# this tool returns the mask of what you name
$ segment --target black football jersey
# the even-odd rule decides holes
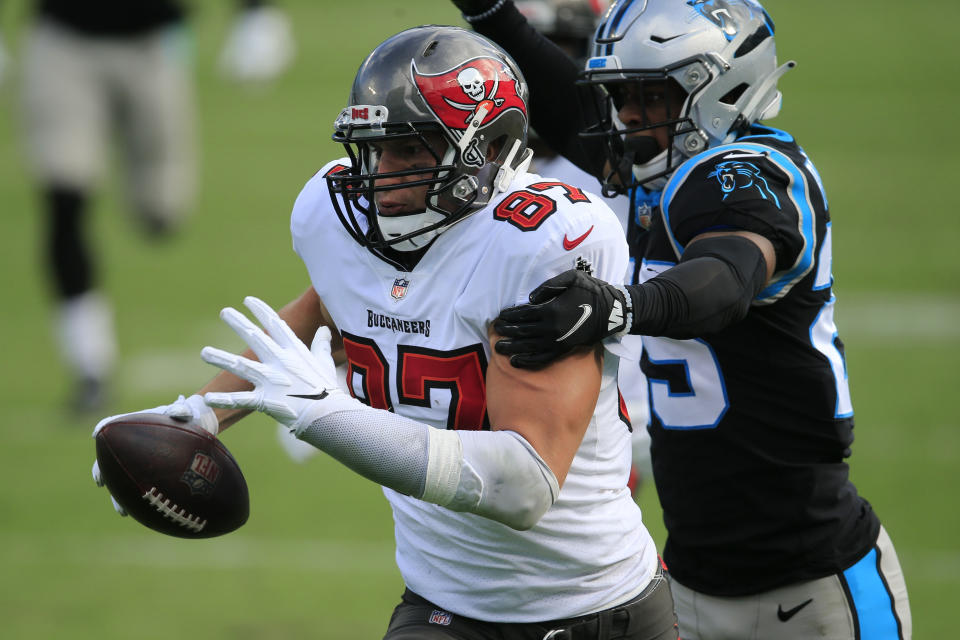
[[[181,21],[184,17],[184,10],[179,0],[40,0],[37,5],[37,14],[85,35],[109,37],[127,37],[140,35]]]
[[[708,231],[745,230],[761,234],[773,243],[776,254],[775,276],[755,300],[745,319],[714,334],[691,340],[645,337],[642,367],[649,381],[654,476],[668,532],[663,558],[676,580],[697,591],[724,596],[744,595],[807,579],[819,578],[847,567],[870,549],[879,531],[879,520],[848,479],[847,459],[853,439],[853,417],[842,344],[834,324],[831,261],[831,225],[825,193],[814,166],[792,137],[782,131],[756,126],[735,142],[708,150],[679,167],[664,189],[658,214],[645,238],[637,276],[643,282],[677,263],[691,238]]]

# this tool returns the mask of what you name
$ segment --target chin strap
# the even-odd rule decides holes
[[[496,192],[505,192],[517,173],[526,172],[533,159],[533,150],[528,148],[524,152],[522,159],[514,169],[512,166],[513,160],[521,144],[519,139],[515,140],[512,148],[502,166],[499,170],[493,182]]]

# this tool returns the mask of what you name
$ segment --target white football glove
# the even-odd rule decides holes
[[[214,410],[206,404],[200,395],[194,394],[187,399],[181,394],[174,403],[140,411],[121,414],[110,416],[99,421],[92,432],[94,438],[102,428],[110,422],[119,418],[140,413],[154,413],[168,416],[182,422],[193,422],[216,437],[218,430],[218,421]],[[97,460],[95,460],[92,469],[93,478],[97,486],[103,486],[103,481]],[[111,501],[116,512],[123,516],[128,514],[111,495]]]
[[[289,18],[284,12],[276,7],[261,6],[242,11],[235,19],[229,35],[221,54],[219,63],[222,71],[235,80],[253,82],[273,79],[287,68],[294,56],[294,39]]]
[[[310,351],[271,307],[258,298],[247,296],[244,302],[270,335],[256,326],[241,313],[230,307],[222,309],[220,316],[248,345],[259,358],[259,362],[211,347],[205,347],[200,354],[203,360],[249,381],[255,385],[254,391],[205,394],[204,400],[213,407],[250,409],[266,413],[292,430],[298,436],[317,419],[338,411],[361,409],[364,405],[346,393],[338,386],[336,368],[331,355],[331,332],[326,326],[319,328]]]

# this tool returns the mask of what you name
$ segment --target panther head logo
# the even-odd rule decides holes
[[[736,190],[755,189],[763,199],[771,200],[779,210],[780,206],[777,195],[770,188],[766,180],[756,166],[749,162],[734,160],[719,162],[707,177],[716,178],[720,185],[724,200]]]

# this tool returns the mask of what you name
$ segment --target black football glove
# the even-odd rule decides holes
[[[570,352],[575,347],[594,344],[627,328],[627,307],[624,293],[616,287],[578,270],[569,270],[544,282],[529,295],[530,303],[503,309],[494,323],[494,330],[502,336],[495,344],[496,352],[510,357],[511,365],[520,368],[539,368]]]

